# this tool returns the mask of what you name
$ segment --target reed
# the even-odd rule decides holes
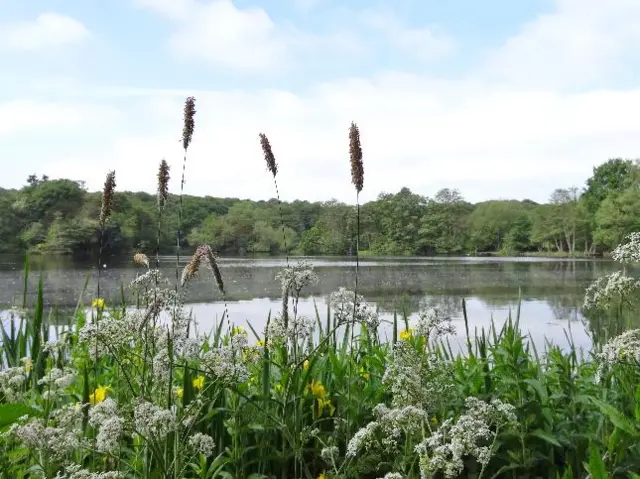
[[[195,125],[195,116],[196,112],[195,105],[195,97],[189,95],[185,102],[183,113],[183,124],[182,141],[184,154],[183,155],[182,171],[180,187],[179,204],[179,211],[178,226],[176,236],[176,288],[178,288],[180,271],[180,256],[183,215],[183,202],[187,156],[189,147],[192,141]]]
[[[359,250],[360,228],[360,212],[359,195],[363,188],[364,179],[363,156],[360,140],[360,135],[359,130],[356,124],[352,121],[349,131],[349,152],[351,172],[351,180],[356,192],[356,242],[355,255],[356,259],[355,264],[354,296],[353,303],[353,317],[355,322],[358,309],[358,290],[359,268]],[[350,348],[353,348],[354,340],[354,332],[355,326],[352,326],[350,331],[351,335],[350,340]],[[353,373],[351,364],[350,363],[349,376],[351,381]],[[351,388],[349,388],[349,403],[351,403]]]
[[[104,240],[105,228],[113,210],[116,184],[115,177],[115,171],[110,171],[107,175],[104,184],[99,217],[100,237],[99,241],[98,262],[97,294],[97,298],[101,298],[100,291],[100,285],[102,265],[102,256],[104,245]]]
[[[159,166],[157,177],[157,215],[156,250],[155,254],[156,260],[156,268],[159,269],[160,257],[160,247],[162,227],[162,221],[169,194],[168,184],[170,179],[170,168],[165,159],[162,159]]]
[[[286,265],[289,266],[289,251],[287,247],[286,235],[284,218],[282,209],[282,205],[277,180],[278,167],[274,153],[273,153],[271,145],[265,133],[260,133],[259,137],[267,169],[272,175],[278,204],[283,236],[283,243],[286,254]]]

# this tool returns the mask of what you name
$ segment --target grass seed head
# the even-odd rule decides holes
[[[203,260],[203,256],[202,251],[200,247],[198,247],[195,252],[192,256],[190,260],[184,268],[182,274],[181,281],[181,285],[183,286],[196,277]]]
[[[158,174],[158,178],[157,201],[159,210],[163,210],[166,204],[168,197],[168,184],[170,177],[170,168],[165,159],[163,159],[160,164]]]
[[[194,121],[194,117],[196,112],[195,105],[195,97],[190,96],[185,100],[184,113],[184,120],[183,133],[182,137],[183,145],[184,150],[187,150],[192,140],[195,125]]]
[[[278,169],[278,166],[274,155],[269,141],[267,137],[263,132],[259,134],[261,144],[268,170],[271,172],[274,177],[276,177]]]
[[[110,171],[107,175],[104,185],[103,191],[101,208],[100,212],[99,221],[101,228],[103,228],[111,215],[113,209],[115,188],[116,187],[115,176],[115,171]]]
[[[352,121],[349,132],[349,145],[352,181],[356,189],[357,193],[361,192],[363,187],[364,175],[363,163],[362,159],[363,157],[358,127],[353,121]]]
[[[139,265],[143,265],[144,266],[149,267],[149,260],[146,254],[142,253],[136,253],[133,258],[134,263]]]

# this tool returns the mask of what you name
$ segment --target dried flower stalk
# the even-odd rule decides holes
[[[99,221],[100,226],[103,230],[112,212],[114,201],[114,194],[116,185],[115,178],[115,171],[110,171],[107,175],[104,185]]]
[[[360,137],[358,128],[356,124],[352,121],[349,132],[349,145],[352,181],[356,189],[357,193],[361,192],[363,187],[364,173],[362,157],[363,157],[360,141]]]
[[[203,259],[203,256],[199,246],[187,264],[182,271],[181,284],[183,286],[196,277]]]
[[[224,295],[225,293],[223,279],[219,267],[217,263],[217,259],[215,254],[209,245],[199,245],[188,263],[183,270],[181,282],[183,286],[190,281],[195,278],[199,270],[200,266],[204,263],[211,269],[214,279],[219,290]]]
[[[136,253],[133,258],[134,263],[140,265],[146,266],[148,269],[149,265],[149,260],[146,254],[142,253]]]
[[[195,105],[195,97],[190,96],[185,100],[184,113],[184,122],[182,139],[183,143],[183,148],[187,150],[192,140],[195,125],[194,118],[196,112]]]
[[[278,166],[274,155],[269,141],[267,137],[264,133],[260,133],[259,135],[262,148],[264,154],[264,158],[268,169],[272,174],[274,178],[277,176]]]
[[[157,179],[158,177],[157,201],[158,207],[161,212],[164,208],[167,201],[169,192],[168,189],[168,184],[170,177],[170,168],[168,164],[164,158],[160,164]]]

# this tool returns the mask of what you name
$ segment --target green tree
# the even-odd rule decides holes
[[[421,220],[419,235],[420,252],[430,254],[460,254],[466,252],[469,235],[469,218],[474,206],[466,202],[458,190],[445,189],[439,191],[432,200],[428,202]]]

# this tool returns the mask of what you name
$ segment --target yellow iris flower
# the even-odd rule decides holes
[[[104,309],[105,305],[105,300],[102,298],[94,298],[92,302],[92,307],[98,309]]]
[[[112,390],[110,386],[100,386],[89,396],[89,400],[92,405],[103,402],[106,399],[108,390]]]
[[[401,331],[399,335],[400,339],[406,341],[412,338],[413,334],[413,332],[412,328],[408,328],[408,329]]]
[[[198,390],[200,391],[203,389],[205,380],[204,376],[199,376],[195,378],[194,378],[192,382],[193,387]]]

